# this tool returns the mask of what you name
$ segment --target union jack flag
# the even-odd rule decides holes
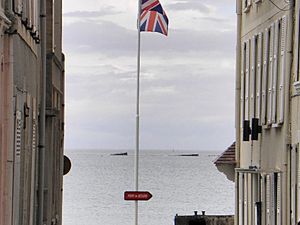
[[[144,31],[157,32],[161,33],[167,36],[168,30],[168,18],[166,14],[158,0],[142,0],[141,12],[140,19],[140,31]]]

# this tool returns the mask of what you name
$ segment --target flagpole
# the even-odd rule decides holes
[[[138,34],[138,39],[137,58],[137,80],[136,107],[136,139],[135,158],[135,190],[138,191],[139,189],[139,184],[138,180],[139,176],[139,133],[140,128],[139,124],[140,116],[140,41],[141,37],[140,32],[140,25],[141,5],[141,0],[138,0],[138,14],[137,18]],[[135,225],[138,225],[138,202],[136,199],[135,204]]]

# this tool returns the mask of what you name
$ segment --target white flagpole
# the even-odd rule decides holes
[[[139,189],[138,181],[139,169],[139,131],[140,125],[139,127],[140,107],[140,103],[139,105],[140,97],[140,35],[140,24],[141,4],[141,0],[138,0],[138,15],[137,19],[138,33],[138,37],[137,66],[137,85],[136,114],[136,139],[135,158],[135,190],[138,191]],[[138,225],[138,202],[136,199],[135,204],[135,225]]]

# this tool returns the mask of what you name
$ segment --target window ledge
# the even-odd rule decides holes
[[[272,128],[278,128],[282,127],[282,123],[274,123],[276,124],[272,124]]]

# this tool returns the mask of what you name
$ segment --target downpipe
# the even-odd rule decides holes
[[[241,79],[240,75],[241,67],[241,60],[240,62],[241,54],[241,31],[242,9],[242,1],[238,0],[236,0],[236,7],[237,21],[236,48],[236,64],[235,73],[236,77],[235,84],[235,127],[236,134],[235,132],[236,138],[235,152],[236,156],[236,168],[240,168],[240,106],[241,84]],[[239,173],[235,172],[235,215],[234,224],[236,225],[238,224],[239,212],[238,208],[239,204],[238,205],[239,200],[238,185],[239,183],[238,178],[238,174]]]
[[[45,161],[45,145],[46,141],[45,138],[46,132],[45,128],[46,108],[46,4],[45,0],[40,0],[40,21],[41,43],[40,41],[41,47],[41,78],[40,82],[41,86],[40,112],[39,119],[39,134],[40,132],[39,141],[39,153],[38,184],[38,218],[37,225],[43,225],[44,209],[44,193]]]

